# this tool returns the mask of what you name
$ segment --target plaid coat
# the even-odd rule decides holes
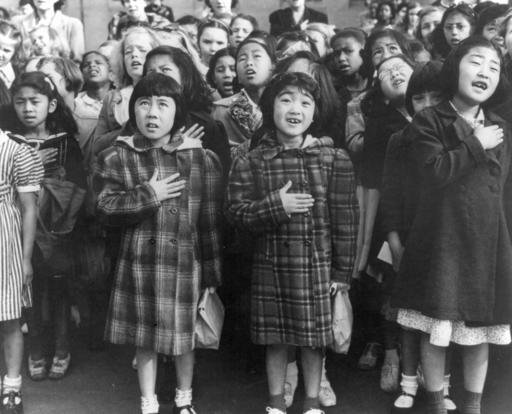
[[[130,344],[168,355],[179,355],[194,349],[194,330],[198,302],[201,288],[220,285],[220,241],[218,235],[220,213],[222,173],[220,163],[216,155],[201,147],[200,141],[192,140],[185,142],[178,136],[161,148],[148,147],[149,141],[138,134],[131,137],[119,137],[113,147],[102,152],[95,167],[94,186],[99,192],[97,208],[110,225],[122,225],[122,238],[116,271],[116,279],[110,302],[106,328],[106,339],[115,344]],[[160,202],[148,182],[157,167],[160,179],[177,172],[187,183],[180,197]]]
[[[355,193],[355,181],[352,165],[348,156],[344,150],[334,149],[331,138],[314,139],[309,136],[301,149],[285,150],[273,137],[265,136],[256,149],[235,159],[230,175],[227,200],[228,216],[233,223],[253,233],[255,246],[251,287],[251,335],[254,342],[260,344],[287,344],[301,346],[324,347],[332,342],[331,323],[331,304],[329,290],[331,281],[349,283],[355,256],[358,209]],[[293,184],[289,192],[309,192],[316,200],[310,213],[286,215],[278,191],[290,179]]]

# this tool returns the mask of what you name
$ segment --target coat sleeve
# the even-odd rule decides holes
[[[108,114],[110,105],[112,104],[113,97],[108,94],[105,98],[100,112],[97,124],[94,130],[93,143],[92,142],[94,156],[98,154],[105,149],[111,146],[114,141],[119,135],[121,131],[121,126],[117,125],[111,125]]]
[[[444,134],[456,134],[456,129],[451,127],[445,128],[436,124],[431,111],[425,111],[415,116],[412,125],[413,158],[420,169],[420,173],[426,185],[437,187],[443,187],[475,170],[476,166],[487,161],[487,157],[484,149],[476,137],[472,134],[464,137],[458,136],[458,143],[454,146],[448,147],[443,140]]]
[[[273,36],[278,36],[287,31],[285,27],[282,25],[280,17],[281,17],[279,11],[274,11],[276,12],[271,13],[269,17],[270,29],[270,34]]]
[[[217,155],[210,151],[206,151],[200,212],[198,225],[200,237],[202,276],[202,287],[215,287],[221,285],[221,249],[222,243],[221,239],[222,217],[221,211],[223,198],[223,173],[222,166]]]
[[[161,204],[151,186],[147,182],[136,186],[133,188],[127,188],[124,183],[123,174],[124,167],[116,148],[112,148],[101,153],[95,165],[93,179],[93,187],[96,194],[98,194],[97,201],[97,210],[100,215],[107,224],[113,226],[133,225],[156,213]]]
[[[233,161],[233,166],[230,173],[227,195],[227,212],[228,218],[235,226],[254,233],[263,233],[274,229],[281,224],[289,222],[290,218],[285,211],[279,194],[279,190],[274,190],[262,198],[257,195],[256,190],[257,182],[252,170],[249,158],[245,155],[241,155]]]
[[[332,255],[332,281],[350,284],[352,274],[356,255],[357,234],[359,214],[359,210],[356,195],[356,184],[354,172],[352,164],[348,155],[344,150],[338,149],[336,151],[328,192],[328,202],[331,221]]]
[[[391,137],[387,148],[384,165],[382,192],[380,207],[382,214],[382,223],[384,232],[387,234],[393,231],[402,231],[402,219],[404,212],[404,178],[402,175],[402,166],[404,161],[400,157],[401,152],[400,139],[402,136],[402,131]]]

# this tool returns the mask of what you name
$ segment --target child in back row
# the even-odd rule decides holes
[[[121,226],[122,236],[121,246],[116,269],[116,276],[107,320],[106,337],[111,343],[135,345],[136,350],[142,414],[157,414],[160,407],[155,392],[158,353],[174,357],[177,380],[174,414],[196,414],[192,404],[192,386],[195,342],[194,333],[198,303],[202,289],[215,289],[220,283],[220,255],[219,224],[222,195],[222,169],[216,154],[201,147],[202,129],[195,126],[184,130],[188,110],[177,82],[170,77],[155,72],[141,79],[135,87],[129,103],[130,122],[137,132],[131,136],[120,136],[111,147],[100,154],[95,173],[95,188],[99,191],[97,208],[109,225]]]
[[[321,111],[318,85],[309,75],[302,73],[284,73],[273,79],[263,94],[261,101],[264,132],[255,149],[236,158],[231,171],[228,189],[228,215],[235,225],[254,234],[255,244],[253,259],[251,299],[251,335],[254,343],[266,346],[267,377],[270,396],[267,411],[271,414],[282,414],[286,412],[284,389],[288,358],[288,347],[300,347],[306,393],[302,412],[309,414],[320,414],[319,396],[324,349],[332,342],[330,292],[349,287],[355,253],[357,221],[357,205],[352,165],[345,151],[333,147],[332,138],[315,138],[309,135]]]

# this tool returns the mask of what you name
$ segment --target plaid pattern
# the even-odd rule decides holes
[[[110,224],[123,226],[121,247],[117,265],[115,286],[111,298],[106,329],[106,339],[115,344],[130,344],[168,355],[179,355],[194,349],[194,329],[196,318],[196,310],[201,288],[220,285],[220,247],[219,232],[220,206],[222,199],[222,170],[216,154],[201,148],[178,149],[182,140],[178,138],[161,148],[145,148],[146,139],[140,136],[119,138],[113,147],[101,153],[95,169],[94,187],[101,190],[98,197],[98,210]],[[160,179],[177,172],[187,183],[181,197],[159,202],[148,182],[152,175],[157,167]]]
[[[255,237],[255,247],[252,279],[251,334],[254,342],[260,344],[289,344],[299,346],[323,347],[332,342],[331,323],[330,281],[349,283],[354,261],[358,215],[353,168],[349,158],[343,150],[333,148],[331,138],[318,139],[310,146],[300,149],[285,150],[267,135],[256,149],[236,159],[231,170],[227,198],[229,218],[234,224],[252,232]],[[286,215],[278,191],[289,179],[293,184],[289,192],[303,192],[312,194],[316,202],[310,213]]]

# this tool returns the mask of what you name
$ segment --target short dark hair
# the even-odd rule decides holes
[[[110,63],[108,58],[103,54],[100,52],[96,50],[92,50],[87,52],[82,56],[82,59],[79,66],[81,71],[83,71],[83,68],[85,60],[88,56],[92,55],[96,55],[101,57],[107,64],[110,68]]]
[[[235,8],[238,4],[238,0],[231,0],[231,8]],[[205,4],[209,7],[211,8],[211,4],[210,0],[205,0]]]
[[[437,92],[442,92],[442,83],[440,77],[442,66],[442,62],[438,61],[429,61],[416,67],[411,76],[407,89],[405,99],[405,106],[408,112],[411,116],[414,115],[414,111],[412,103],[412,98],[413,96],[421,93],[434,91]]]
[[[472,9],[465,3],[459,3],[459,4],[449,7],[444,13],[440,23],[434,30],[431,35],[431,40],[434,52],[435,52],[444,58],[449,54],[452,48],[447,42],[444,33],[444,26],[447,19],[453,14],[458,13],[465,17],[473,30],[476,24],[476,15]]]
[[[506,15],[508,9],[508,5],[500,4],[491,4],[484,8],[478,15],[477,21],[474,33],[478,35],[482,34],[485,26],[489,23],[498,18]]]
[[[178,48],[164,45],[152,49],[146,56],[144,66],[143,75],[147,74],[147,67],[149,60],[155,56],[163,55],[168,56],[171,60],[178,68],[180,72],[183,94],[183,98],[189,110],[205,111],[209,112],[212,102],[208,90],[207,84],[198,70],[189,54]]]
[[[259,24],[257,20],[254,16],[240,13],[238,14],[232,18],[230,25],[230,30],[235,20],[240,19],[242,19],[250,22],[253,28],[253,30],[258,30],[259,28]]]
[[[352,38],[356,40],[363,48],[365,45],[368,37],[366,33],[361,29],[353,27],[347,27],[336,32],[334,36],[331,38],[330,45],[332,49],[336,40],[341,38],[345,39],[348,38]]]
[[[315,124],[318,120],[319,114],[321,111],[320,104],[320,92],[318,84],[310,75],[304,73],[294,72],[285,72],[274,77],[264,91],[260,100],[260,106],[262,113],[262,128],[267,131],[271,131],[275,130],[274,113],[274,103],[277,96],[287,87],[294,86],[311,95],[315,102],[315,111],[312,125],[308,129],[306,133],[313,129]]]
[[[442,83],[443,91],[446,99],[452,99],[457,92],[459,84],[459,75],[460,63],[464,56],[468,54],[470,50],[476,47],[485,47],[495,51],[500,61],[501,68],[500,75],[500,79],[496,90],[489,100],[481,105],[485,107],[497,105],[505,100],[510,91],[509,85],[505,78],[503,60],[500,48],[493,42],[488,40],[482,36],[471,36],[464,40],[454,49],[450,52],[443,65],[440,76]]]
[[[396,9],[394,4],[393,1],[389,0],[390,1],[386,0],[379,3],[377,8],[376,11],[377,19],[379,19],[379,13],[384,6],[388,6],[390,8],[391,14],[390,20],[393,21],[396,15]]]
[[[191,15],[186,15],[176,20],[176,23],[179,25],[195,25],[199,27],[200,23],[201,25],[201,20]]]
[[[216,87],[214,80],[215,67],[218,60],[223,57],[230,56],[234,58],[236,64],[236,49],[231,46],[230,47],[224,48],[217,51],[212,57],[209,62],[209,69],[206,75],[206,80],[209,85],[214,88]]]
[[[274,37],[266,32],[261,30],[254,31],[245,39],[239,44],[236,50],[236,58],[244,46],[250,43],[254,43],[258,44],[264,48],[271,60],[274,64],[276,61],[276,42]]]
[[[172,134],[185,125],[188,108],[183,98],[182,89],[176,81],[170,77],[157,73],[151,73],[141,79],[135,86],[129,102],[129,121],[134,128],[137,128],[134,108],[137,100],[142,97],[162,96],[169,97],[174,100],[176,108],[176,112],[173,126],[170,132]]]

